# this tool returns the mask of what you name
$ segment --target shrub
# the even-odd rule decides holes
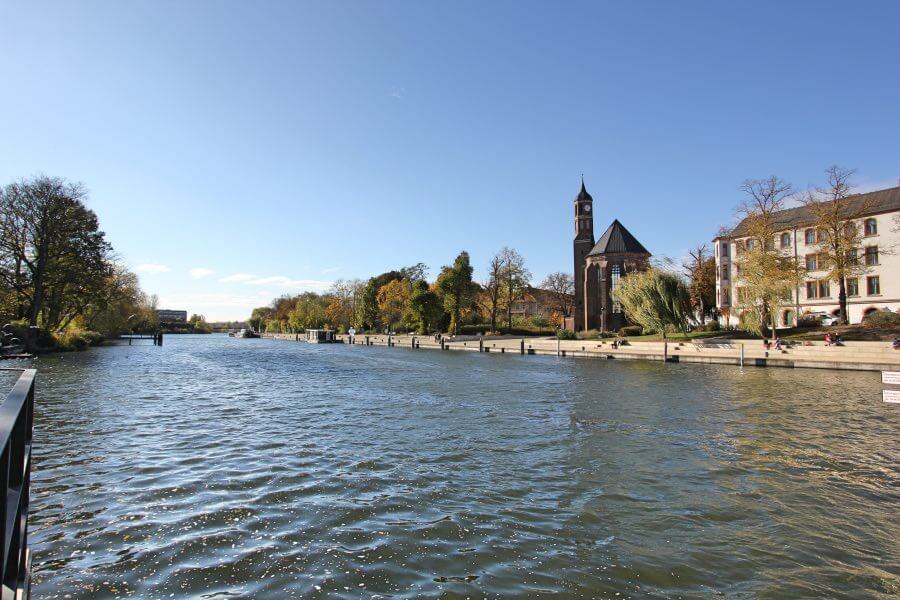
[[[61,351],[66,351],[83,350],[92,345],[97,345],[103,340],[103,336],[97,332],[78,330],[68,330],[54,335],[54,344],[57,349]]]
[[[887,310],[878,310],[866,315],[863,320],[863,326],[867,328],[889,328],[900,327],[900,314],[895,313]]]
[[[556,334],[558,339],[563,340],[574,340],[578,339],[576,332],[566,329],[559,329]]]
[[[643,328],[639,325],[631,325],[620,328],[618,333],[622,336],[640,336],[643,332]]]
[[[711,320],[697,327],[696,330],[706,332],[711,332],[720,331],[721,328],[719,322],[714,320]]]

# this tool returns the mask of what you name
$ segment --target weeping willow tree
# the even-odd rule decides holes
[[[631,273],[621,280],[614,293],[617,300],[622,306],[627,318],[640,325],[646,330],[660,332],[664,339],[668,330],[676,330],[686,334],[688,324],[692,314],[691,308],[690,293],[684,282],[678,275],[656,268],[650,268],[643,272]]]

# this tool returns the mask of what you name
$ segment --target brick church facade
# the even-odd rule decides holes
[[[647,268],[651,254],[618,220],[614,221],[595,242],[593,226],[593,199],[582,182],[581,189],[574,202],[575,208],[574,267],[575,299],[573,322],[575,331],[594,329],[605,331],[615,331],[629,324],[621,307],[614,299],[613,292],[622,277],[629,273]]]

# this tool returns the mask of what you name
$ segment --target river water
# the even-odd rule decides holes
[[[676,598],[887,598],[900,596],[900,407],[881,402],[879,374],[651,363],[299,343],[172,334],[162,346],[109,347],[39,359],[31,523],[35,598]]]

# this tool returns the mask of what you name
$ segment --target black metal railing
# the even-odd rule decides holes
[[[2,584],[1,600],[28,598],[30,590],[30,552],[28,548],[28,516],[30,481],[30,468],[33,428],[34,382],[36,370],[25,368],[0,408],[0,503],[0,539],[2,543],[2,564],[0,568],[0,580]]]

